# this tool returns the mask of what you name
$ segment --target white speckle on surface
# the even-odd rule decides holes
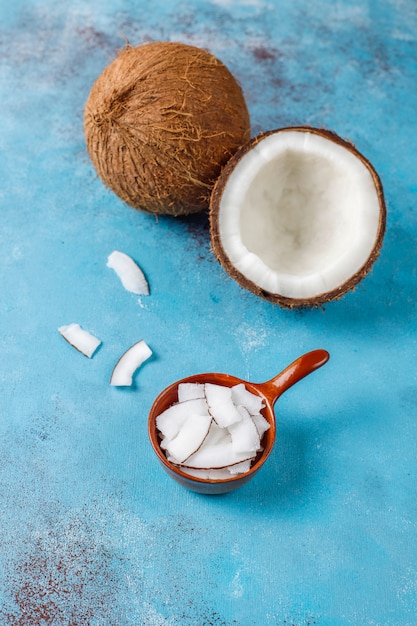
[[[147,603],[144,603],[144,608],[142,616],[142,619],[146,620],[146,626],[177,626],[178,622],[173,618],[166,619],[151,605]]]
[[[243,7],[252,7],[260,9],[269,8],[272,6],[271,3],[268,3],[262,0],[240,0],[237,2],[234,0],[211,0],[212,3],[218,6],[228,8],[236,8],[236,5]]]
[[[231,592],[233,597],[236,598],[241,598],[243,595],[244,591],[243,586],[240,579],[240,572],[236,572],[231,584]]]
[[[140,307],[140,308],[144,309],[148,309],[148,307],[142,302],[141,298],[137,298],[139,299],[137,300]]]
[[[21,257],[22,259],[22,250],[20,246],[16,245],[14,245],[12,251],[12,256],[14,260],[19,260]]]
[[[262,348],[266,345],[267,335],[264,328],[257,328],[245,322],[238,326],[235,332],[235,336],[240,346],[242,351],[246,354],[254,350]]]

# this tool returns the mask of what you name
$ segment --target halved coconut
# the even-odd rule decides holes
[[[340,297],[352,288],[368,273],[380,252],[386,225],[386,210],[381,181],[369,161],[350,143],[329,131],[306,127],[293,127],[262,133],[245,145],[225,166],[213,190],[210,211],[212,245],[215,253],[226,270],[242,286],[263,297],[284,307],[315,306]]]

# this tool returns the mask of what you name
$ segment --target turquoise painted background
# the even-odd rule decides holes
[[[417,618],[417,384],[416,165],[417,143],[417,6],[414,0],[292,0],[200,0],[137,2],[126,0],[18,0],[0,5],[0,326],[0,625],[179,626],[415,626]],[[82,133],[83,107],[93,82],[127,40],[134,45],[163,38],[203,46],[222,59],[240,81],[251,113],[253,133],[287,125],[304,124],[326,127],[351,140],[372,161],[384,184],[388,209],[388,226],[382,253],[371,274],[352,293],[320,310],[284,311],[244,291],[227,275],[211,254],[206,214],[179,220],[153,217],[131,210],[101,184],[89,161]],[[283,396],[276,405],[278,442],[269,460],[253,481],[230,495],[209,498],[184,490],[161,470],[147,438],[147,413],[158,391],[180,377],[203,371],[223,371],[257,382],[270,378],[303,352],[322,347],[332,353],[330,363]],[[106,264],[107,256],[117,248],[133,256],[147,274],[152,295],[139,298],[125,291]],[[108,383],[113,365],[125,349],[143,338],[155,353],[136,375],[133,389],[113,389]],[[91,361],[76,352],[58,335],[57,327],[76,321],[104,342]]]

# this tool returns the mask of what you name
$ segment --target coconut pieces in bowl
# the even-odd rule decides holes
[[[156,426],[160,435],[160,446],[169,462],[180,468],[182,472],[198,478],[213,480],[224,480],[248,471],[262,447],[262,438],[270,426],[261,412],[265,405],[261,397],[248,391],[243,383],[229,387],[211,383],[189,383],[179,383],[178,390],[178,401],[162,412],[156,419]]]

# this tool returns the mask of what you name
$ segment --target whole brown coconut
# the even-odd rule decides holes
[[[206,50],[180,43],[168,42],[156,42],[135,47],[127,46],[103,72],[93,85],[85,107],[84,128],[88,152],[102,181],[129,205],[153,214],[182,215],[198,212],[208,207],[212,188],[226,162],[250,137],[250,120],[241,88],[225,65]]]

